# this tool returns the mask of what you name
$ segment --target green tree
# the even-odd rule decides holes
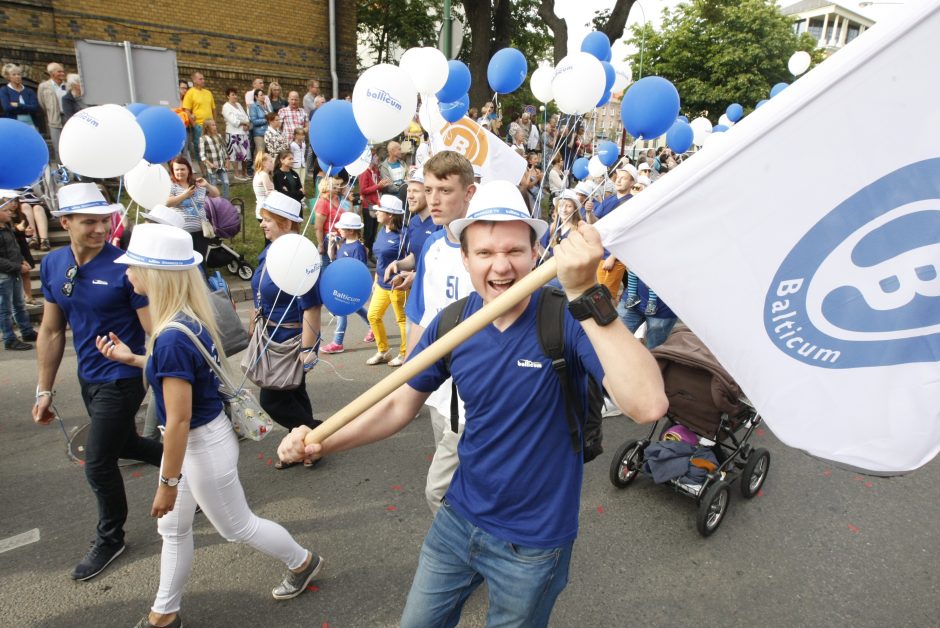
[[[369,51],[371,58],[364,64],[366,68],[379,63],[387,63],[396,61],[396,53],[418,46],[436,46],[439,23],[443,8],[443,0],[392,0],[388,1],[358,0],[357,7],[357,28],[360,44],[365,46]]]
[[[794,78],[787,69],[788,58],[797,50],[807,50],[816,64],[823,59],[823,53],[815,49],[815,40],[805,33],[799,37],[794,33],[790,19],[781,14],[774,0],[692,0],[678,5],[674,11],[664,10],[661,32],[655,30],[648,24],[632,28],[631,44],[638,50],[630,59],[632,67],[638,68],[641,41],[644,49],[643,75],[659,75],[673,82],[680,94],[683,111],[690,117],[705,115],[714,123],[731,103],[738,102],[748,110],[753,108],[759,100],[769,97],[770,87],[779,82],[791,82]]]

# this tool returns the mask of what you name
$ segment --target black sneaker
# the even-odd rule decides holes
[[[299,573],[289,571],[280,585],[279,585],[271,591],[275,600],[285,600],[294,598],[301,594],[307,587],[312,579],[316,576],[323,566],[324,560],[319,556],[314,554],[311,559],[306,569]]]
[[[33,345],[24,342],[18,339],[16,339],[9,341],[5,341],[4,345],[6,350],[20,351],[24,351],[33,349]]]
[[[162,627],[158,627],[149,622],[149,615],[145,615],[135,626],[134,628],[183,628],[183,623],[180,615],[178,612],[173,621]]]
[[[38,334],[34,330],[27,333],[21,335],[22,341],[27,342],[35,342],[38,338]]]
[[[75,568],[72,574],[72,578],[76,580],[85,581],[92,579],[99,574],[125,550],[125,545],[122,543],[118,545],[103,545],[93,544],[91,548],[84,558]]]

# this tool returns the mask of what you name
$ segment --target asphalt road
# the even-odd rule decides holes
[[[695,531],[695,503],[642,477],[622,491],[608,481],[609,460],[619,443],[646,432],[620,416],[604,421],[606,454],[587,466],[581,506],[581,532],[575,547],[570,583],[556,605],[552,626],[690,625],[767,626],[937,626],[940,622],[940,541],[937,505],[940,501],[940,462],[903,477],[876,478],[841,469],[782,445],[765,426],[754,437],[755,444],[770,449],[774,459],[761,495],[747,502],[733,488],[731,508],[717,534],[705,540]],[[397,626],[430,517],[422,492],[433,436],[424,413],[406,429],[387,441],[327,459],[316,469],[273,470],[271,464],[282,430],[262,443],[242,442],[239,472],[254,512],[283,524],[302,544],[325,556],[325,567],[312,590],[289,602],[275,602],[268,591],[282,578],[282,565],[246,546],[226,543],[203,517],[197,517],[195,565],[184,596],[182,613],[187,626]],[[104,574],[87,583],[74,583],[68,575],[94,536],[95,508],[81,469],[66,459],[64,436],[57,426],[37,427],[28,418],[35,382],[33,353],[0,352],[0,506],[0,626],[132,626],[149,607],[158,584],[160,539],[148,513],[157,478],[156,469],[138,465],[123,467],[131,512],[126,528],[128,550]],[[325,418],[390,370],[363,364],[374,348],[363,344],[364,325],[352,316],[345,354],[326,357],[307,382],[318,418]],[[75,354],[69,346],[57,385],[57,406],[70,429],[87,421],[74,376]],[[483,626],[486,608],[484,588],[469,600],[461,626]],[[39,540],[10,550],[10,537],[38,530]]]

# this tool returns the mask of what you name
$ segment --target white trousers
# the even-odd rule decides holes
[[[208,424],[191,430],[182,467],[183,478],[178,486],[177,500],[173,510],[158,520],[158,530],[163,539],[161,562],[160,584],[152,611],[163,614],[180,611],[182,593],[191,571],[194,549],[192,524],[197,503],[201,506],[204,514],[217,531],[228,541],[245,543],[285,563],[289,569],[298,569],[307,558],[307,550],[300,546],[281,525],[258,517],[250,510],[238,477],[238,442],[229,420],[223,413]]]
[[[454,474],[459,464],[459,459],[457,451],[459,440],[463,432],[464,424],[460,424],[458,433],[454,433],[451,429],[450,416],[443,415],[434,408],[429,406],[436,447],[429,469],[426,485],[426,498],[433,515],[435,516],[448,489]]]

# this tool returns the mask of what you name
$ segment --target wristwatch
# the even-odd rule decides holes
[[[172,487],[176,487],[182,479],[182,473],[180,473],[179,476],[171,478],[167,478],[161,475],[160,478],[160,483],[167,486]]]
[[[569,311],[575,319],[582,321],[592,318],[599,326],[605,326],[618,319],[617,311],[613,304],[610,292],[606,286],[600,284],[596,284],[575,299],[569,302],[568,307]]]

